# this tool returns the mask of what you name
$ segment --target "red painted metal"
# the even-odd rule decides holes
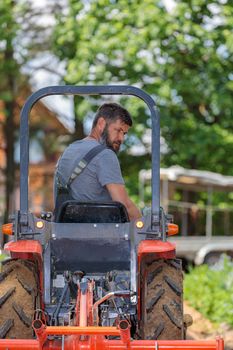
[[[80,288],[78,288],[76,301],[75,312],[75,320],[74,324],[75,326],[79,326],[80,310],[80,297],[81,293]]]
[[[215,340],[202,341],[184,340],[177,341],[169,340],[163,340],[159,341],[153,340],[134,340],[127,343],[127,344],[121,340],[109,340],[102,336],[95,335],[87,337],[85,340],[81,340],[79,336],[71,336],[65,337],[64,346],[64,350],[137,350],[211,350],[224,350],[224,343],[222,339],[218,338]],[[51,339],[46,341],[43,346],[38,340],[14,339],[4,339],[0,341],[0,350],[17,350],[21,349],[28,350],[62,350],[62,340]],[[72,327],[54,327],[57,328],[74,328]],[[85,329],[83,334],[88,334]],[[101,326],[96,328],[102,328]]]
[[[88,326],[92,326],[94,325],[93,308],[93,292],[95,284],[94,280],[88,283],[88,289],[87,308]]]
[[[35,319],[37,320],[34,320],[32,326],[34,330],[38,340],[39,345],[39,349],[42,349],[44,344],[45,343],[47,339],[46,328],[45,324],[39,319]]]
[[[118,328],[114,327],[97,327],[91,326],[85,327],[67,326],[47,326],[49,327],[45,327],[45,331],[46,335],[105,335],[120,336],[120,331]]]
[[[46,327],[41,320],[36,320],[32,323],[37,337],[37,348],[36,345],[35,340],[12,340],[0,340],[0,350],[3,349],[13,350],[20,349],[20,341],[21,343],[21,349],[55,350],[59,348],[59,341],[51,338],[52,335],[61,336],[65,336],[63,345],[66,350],[138,350],[148,349],[149,350],[203,350],[224,350],[224,344],[223,339],[219,337],[214,340],[209,341],[171,340],[163,340],[159,341],[151,340],[130,340],[130,325],[126,320],[122,320],[117,327],[76,327],[52,326]],[[110,340],[105,337],[111,335],[120,336],[120,340]],[[50,340],[46,342],[47,336],[50,336]],[[61,348],[62,341],[60,338],[60,350]]]
[[[40,350],[39,344],[38,340],[18,339],[1,339],[0,342],[0,349],[3,350],[24,350]]]
[[[80,296],[81,294],[80,302],[80,306],[79,321],[78,325],[81,327],[86,327],[88,322],[87,317],[87,293],[83,294],[81,291]]]
[[[25,254],[28,256],[34,257],[33,256],[34,253],[42,258],[42,247],[40,243],[38,241],[34,240],[20,240],[15,242],[13,241],[11,241],[5,244],[4,249],[5,250],[10,251],[13,258],[22,258],[22,255]]]
[[[173,253],[175,258],[175,244],[172,243],[167,241],[165,242],[158,240],[144,240],[140,242],[138,248],[138,256],[140,260],[143,254],[148,254],[155,253],[161,256],[161,254],[166,254]]]
[[[121,320],[119,323],[120,336],[122,341],[128,346],[129,346],[130,340],[130,327],[131,327],[128,321],[126,320]]]
[[[92,326],[94,325],[93,320],[93,297],[94,281],[88,281],[88,284],[87,289],[85,292],[81,292],[80,288],[78,288],[77,298],[76,305],[76,325],[81,327]]]

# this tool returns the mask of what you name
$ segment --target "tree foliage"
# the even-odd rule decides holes
[[[3,104],[3,111],[5,118],[2,122],[6,155],[6,169],[1,169],[5,174],[6,183],[5,200],[5,220],[7,220],[9,211],[14,210],[14,198],[13,200],[15,182],[16,178],[15,174],[16,170],[15,157],[14,159],[16,141],[18,134],[18,129],[15,116],[18,110],[17,99],[25,86],[28,87],[30,78],[29,74],[25,74],[25,66],[39,55],[48,52],[49,48],[51,29],[50,25],[45,25],[41,20],[42,12],[34,7],[31,1],[23,0],[3,0],[0,4],[0,79],[1,83],[0,88],[0,99]],[[52,14],[51,6],[47,6],[42,15],[48,14]],[[32,68],[27,67],[27,72],[33,73],[37,66]],[[59,6],[59,1],[53,6],[53,10]]]
[[[184,296],[185,300],[189,301],[190,305],[200,312],[206,317],[212,321],[221,324],[223,321],[233,327],[232,301],[233,283],[233,265],[228,256],[224,256],[220,261],[212,270],[206,265],[199,266],[192,269],[185,275],[184,284]]]
[[[205,169],[231,175],[233,168],[231,157],[233,150],[233,115],[232,106],[233,76],[232,72],[233,64],[233,34],[232,30],[233,14],[232,1],[214,0],[202,0],[176,1],[176,5],[172,11],[168,11],[161,0],[149,0],[139,1],[115,0],[81,1],[69,0],[69,11],[58,16],[54,37],[53,48],[58,57],[66,62],[65,82],[69,84],[110,84],[119,83],[136,85],[144,89],[154,97],[161,113],[162,136],[166,139],[167,149],[161,160],[164,165],[178,164],[188,168]],[[142,134],[148,125],[148,117],[141,104],[130,100],[126,105],[134,113],[137,135]],[[88,113],[90,106],[86,101],[77,108],[77,115]]]

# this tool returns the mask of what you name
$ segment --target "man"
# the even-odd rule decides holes
[[[79,201],[117,201],[122,203],[127,209],[130,221],[141,217],[140,211],[130,199],[127,193],[116,153],[118,152],[126,134],[132,125],[132,120],[128,111],[118,104],[114,103],[104,103],[98,110],[94,119],[91,132],[86,138],[74,142],[67,148],[59,160],[55,177],[55,198],[56,196],[56,185],[58,177],[62,178],[66,184],[69,180],[74,169],[76,166],[77,162],[81,161],[90,150],[101,144],[105,146],[87,165],[83,171],[71,182],[70,187],[71,194],[73,198]]]

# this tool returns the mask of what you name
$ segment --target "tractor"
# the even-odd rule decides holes
[[[160,134],[159,113],[151,96],[140,89],[132,86],[51,86],[39,90],[28,98],[21,112],[20,131],[20,209],[11,216],[11,223],[3,225],[2,232],[11,237],[4,247],[11,257],[3,263],[0,279],[0,349],[74,350],[167,349],[187,349],[224,350],[224,344],[221,338],[205,341],[185,340],[188,323],[183,314],[182,263],[175,256],[175,246],[166,237],[178,233],[178,228],[160,206]],[[98,95],[129,95],[137,97],[145,102],[151,114],[152,126],[152,208],[139,220],[129,221],[128,214],[124,206],[117,202],[81,202],[71,199],[64,202],[54,213],[44,211],[39,218],[29,211],[28,198],[29,138],[29,115],[34,104],[40,99],[49,95],[77,95],[81,96]]]

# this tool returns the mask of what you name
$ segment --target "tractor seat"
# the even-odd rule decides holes
[[[129,217],[127,211],[125,207],[122,203],[116,202],[81,202],[74,200],[65,201],[59,209],[57,214],[55,217],[55,222],[62,223],[122,223],[129,222]]]

